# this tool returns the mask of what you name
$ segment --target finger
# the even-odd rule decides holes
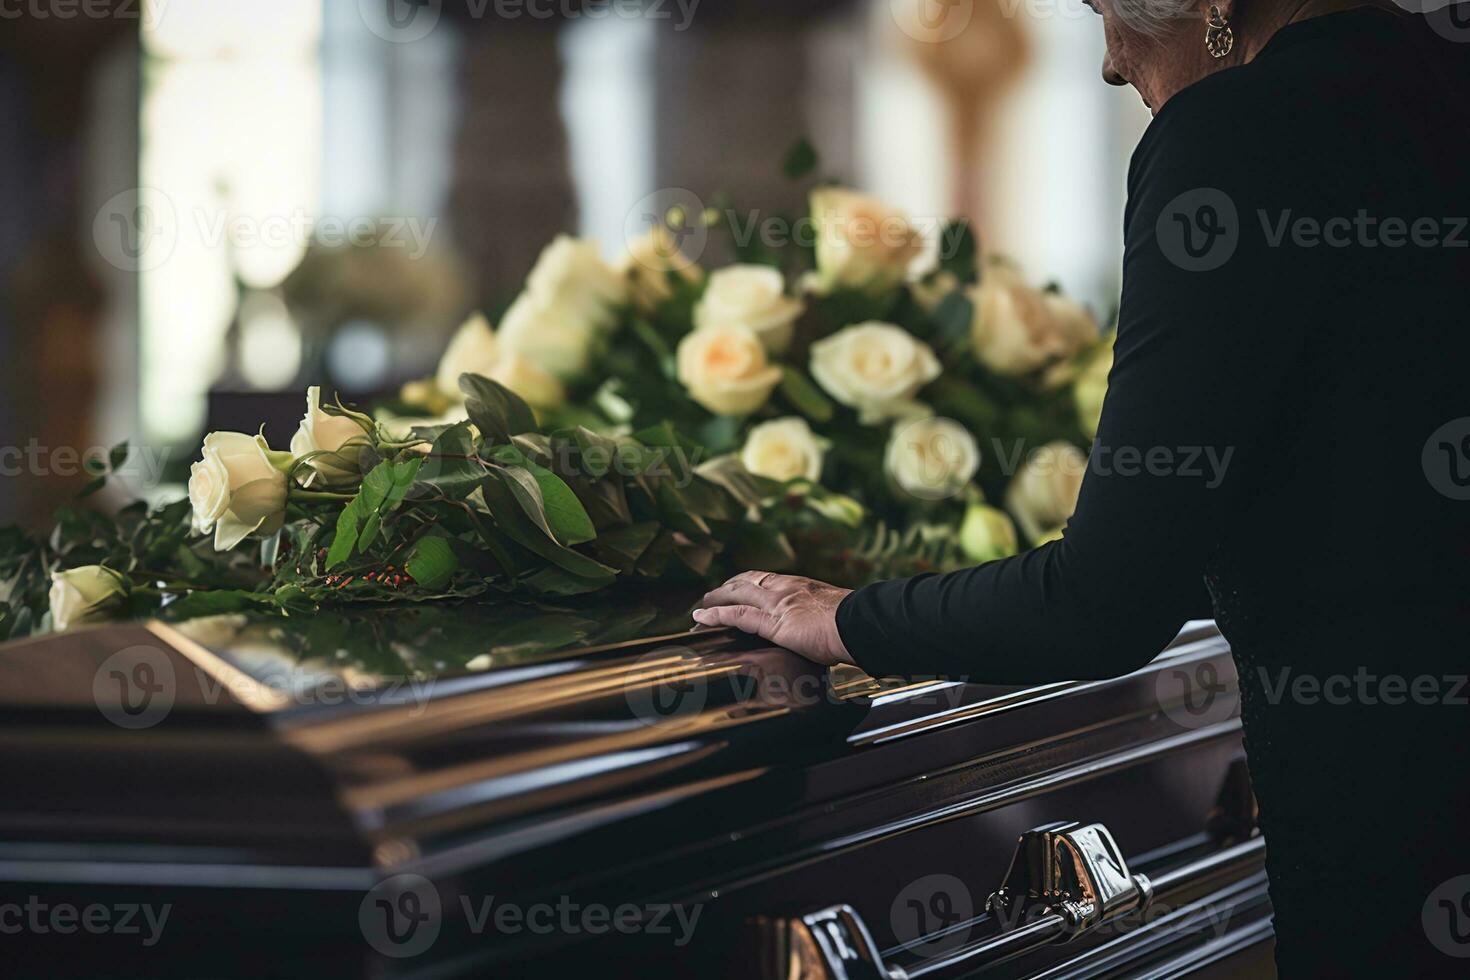
[[[773,630],[773,619],[761,610],[752,606],[740,605],[726,605],[713,608],[696,610],[693,615],[697,623],[710,626],[728,626],[769,639]]]

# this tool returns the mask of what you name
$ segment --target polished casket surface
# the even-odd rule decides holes
[[[44,908],[133,905],[167,919],[159,930],[28,934],[14,961],[48,975],[519,976],[532,969],[571,969],[573,975],[794,977],[1217,974],[1269,963],[1269,910],[1241,749],[1232,659],[1211,623],[1192,624],[1156,663],[1128,678],[1027,689],[873,679],[851,670],[828,672],[752,638],[723,631],[685,633],[690,597],[624,593],[587,602],[326,612],[304,619],[230,617],[103,626],[0,646],[6,793],[0,801],[0,887]],[[1022,833],[1066,821],[1105,827],[1089,860],[1123,874],[1115,919],[1065,934],[1044,931],[1044,895],[1020,896],[1024,922],[986,901],[1004,883]],[[1127,888],[1135,872],[1155,893],[1147,910]]]

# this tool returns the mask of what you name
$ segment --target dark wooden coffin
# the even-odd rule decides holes
[[[682,633],[684,608],[627,598],[610,607],[429,609],[258,623],[241,618],[106,626],[0,646],[0,945],[9,975],[381,977],[676,976],[774,978],[1256,976],[1269,972],[1269,906],[1242,755],[1232,658],[1212,624],[1192,624],[1150,668],[1117,680],[1020,689],[874,680],[851,670],[829,673],[737,633]]]

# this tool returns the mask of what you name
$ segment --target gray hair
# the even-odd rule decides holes
[[[1151,38],[1159,38],[1169,34],[1179,20],[1195,18],[1198,14],[1198,0],[1112,0],[1116,12],[1131,28]]]

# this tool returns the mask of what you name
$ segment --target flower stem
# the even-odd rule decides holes
[[[292,489],[290,493],[290,499],[294,501],[323,502],[344,502],[352,500],[356,495],[321,491],[311,491],[296,489]]]

